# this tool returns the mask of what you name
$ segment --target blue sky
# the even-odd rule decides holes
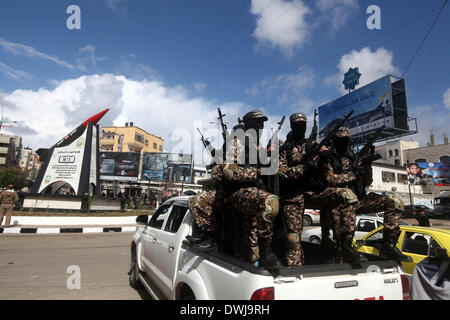
[[[232,126],[237,117],[254,108],[261,109],[271,117],[271,127],[281,116],[303,111],[311,116],[315,108],[344,94],[341,82],[349,66],[360,66],[362,85],[390,73],[401,76],[444,1],[396,0],[392,1],[320,0],[166,0],[14,1],[0,0],[0,99],[6,119],[21,121],[14,127],[5,131],[23,135],[25,144],[37,149],[43,143],[54,143],[63,134],[92,114],[109,106],[111,110],[102,123],[120,125],[129,120],[150,132],[164,137],[167,146],[176,144],[177,134],[173,130],[178,128],[192,131],[194,120],[201,120],[204,130],[218,130],[210,122],[215,120],[217,106],[223,107]],[[450,106],[450,41],[450,8],[446,7],[406,75],[410,116],[418,117],[420,136],[410,136],[424,145],[432,127],[439,143],[448,126]],[[66,9],[74,3],[81,8],[81,30],[68,30]],[[370,15],[365,12],[369,5],[378,5],[381,10],[381,30],[369,30],[365,24]]]

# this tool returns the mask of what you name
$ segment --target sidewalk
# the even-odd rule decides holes
[[[431,227],[449,226],[450,228],[450,220],[446,219],[429,219]],[[416,219],[412,218],[410,219],[401,219],[401,221],[407,224],[414,225],[419,225],[418,221]]]
[[[7,228],[0,227],[0,233],[8,234],[33,233],[45,234],[68,233],[91,233],[114,232],[134,232],[136,228],[136,217],[131,216],[129,217],[40,217],[14,216],[11,219],[11,226]]]

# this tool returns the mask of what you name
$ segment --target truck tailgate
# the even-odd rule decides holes
[[[403,299],[402,283],[399,267],[381,268],[375,264],[362,269],[343,271],[332,274],[325,272],[306,272],[296,276],[281,276],[275,279],[274,284],[275,300],[295,300],[299,299],[306,300],[332,300],[336,299],[383,300],[399,300]]]

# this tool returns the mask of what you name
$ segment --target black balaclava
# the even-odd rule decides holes
[[[348,149],[350,145],[350,138],[348,137],[335,137],[333,141],[333,145],[334,147],[340,154],[344,154]]]
[[[306,128],[306,122],[304,121],[299,121],[295,122],[291,122],[291,124],[292,136],[294,140],[302,140],[305,138]]]

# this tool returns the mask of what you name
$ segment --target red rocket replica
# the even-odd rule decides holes
[[[40,161],[45,161],[49,153],[49,150],[54,149],[52,148],[62,147],[70,144],[82,134],[90,121],[95,126],[103,117],[109,110],[109,107],[101,112],[89,118],[81,124],[75,129],[58,142],[55,145],[48,149],[41,148],[36,151],[40,158]]]

